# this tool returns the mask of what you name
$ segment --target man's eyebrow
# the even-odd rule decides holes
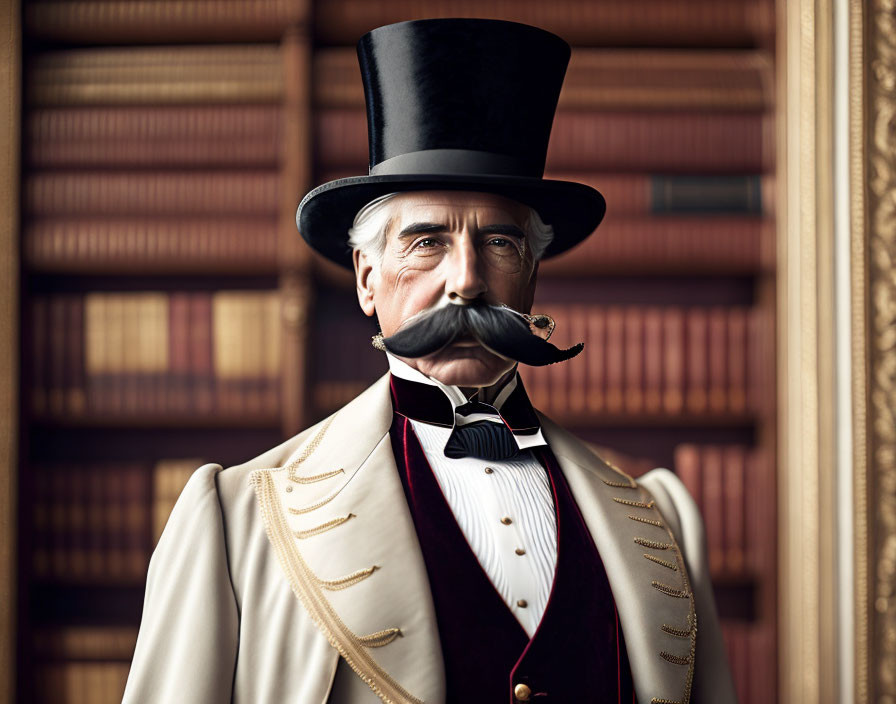
[[[419,234],[433,234],[447,231],[448,227],[444,224],[423,222],[417,222],[409,225],[402,229],[398,235],[400,239]],[[512,224],[503,224],[500,223],[483,226],[476,231],[478,235],[500,234],[512,236],[522,240],[525,239],[525,234],[521,228]]]
[[[409,225],[402,229],[398,235],[398,238],[403,238],[424,233],[434,233],[447,231],[447,226],[443,224],[423,222],[417,222]]]
[[[501,234],[513,236],[519,239],[525,239],[525,234],[521,228],[512,224],[494,224],[484,226],[478,229],[478,234]]]

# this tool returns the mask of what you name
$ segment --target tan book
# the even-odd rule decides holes
[[[133,347],[128,347],[126,339],[133,339],[136,321],[133,300],[128,294],[110,293],[106,295],[105,313],[106,323],[106,374],[107,382],[103,411],[107,413],[123,413],[129,407],[133,408],[136,400],[133,385],[133,377],[127,379],[128,367],[132,362],[134,351]]]
[[[235,45],[226,46],[174,46],[80,49],[47,52],[37,55],[31,62],[26,76],[30,102],[39,105],[104,105],[115,104],[214,103],[276,102],[283,94],[282,64],[276,45]]]
[[[264,387],[263,406],[268,413],[281,407],[280,394],[282,368],[283,344],[283,334],[281,316],[281,305],[279,292],[272,292],[264,299],[262,315],[263,327],[262,341],[263,345],[262,360]]]
[[[120,336],[120,343],[117,338],[115,344],[121,346],[121,362],[118,372],[118,381],[122,389],[122,412],[131,416],[147,412],[141,403],[143,399],[143,377],[140,366],[144,352],[141,337],[141,329],[145,322],[146,311],[145,298],[142,294],[124,293],[114,295],[111,304],[117,322],[112,324],[120,331],[115,334]]]

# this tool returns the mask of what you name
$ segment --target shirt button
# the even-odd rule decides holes
[[[495,470],[491,467],[485,467],[484,471],[485,471],[486,474],[492,474],[494,471]]]
[[[514,697],[519,701],[529,701],[531,696],[531,689],[527,685],[520,683],[522,684],[517,684],[514,688]]]
[[[512,523],[512,519],[510,517],[506,516],[500,519],[502,524],[507,525],[511,524]]]
[[[525,555],[526,551],[524,550],[526,549],[519,548],[515,549],[515,553],[520,556]]]
[[[528,606],[528,602],[524,599],[519,599],[516,603],[518,607],[523,608],[524,608]]]

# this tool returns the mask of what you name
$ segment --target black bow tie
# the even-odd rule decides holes
[[[506,460],[516,458],[524,452],[519,449],[516,438],[534,435],[539,429],[539,422],[525,392],[521,380],[517,377],[516,386],[501,406],[500,412],[494,406],[473,400],[455,408],[443,391],[436,386],[407,380],[391,375],[391,388],[394,412],[411,419],[453,429],[443,452],[450,458],[460,458],[469,456],[490,460]]]

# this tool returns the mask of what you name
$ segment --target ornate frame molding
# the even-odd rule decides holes
[[[866,432],[862,446],[857,445],[855,468],[856,487],[862,491],[861,508],[856,514],[857,662],[857,701],[884,702],[896,700],[896,2],[892,0],[872,0],[867,6],[864,68],[862,101],[856,108],[855,120],[867,119],[866,128],[856,138],[856,153],[865,156],[854,166],[854,266],[867,266],[867,277],[856,271],[854,301],[862,306],[867,316],[867,351],[861,358],[868,368],[856,371],[855,385],[868,395],[856,398],[856,412],[868,412],[861,424]],[[853,336],[857,347],[862,342],[857,333]]]

